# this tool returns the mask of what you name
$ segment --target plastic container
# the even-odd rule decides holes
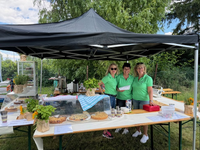
[[[163,106],[161,107],[162,111],[162,116],[165,118],[172,118],[174,114],[175,110],[175,107],[167,106]]]
[[[160,110],[160,106],[156,105],[150,106],[152,105],[147,104],[145,105],[143,105],[143,109],[150,112],[155,111],[159,111]]]

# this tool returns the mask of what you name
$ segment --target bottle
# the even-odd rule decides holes
[[[117,117],[121,117],[121,110],[122,109],[118,108],[117,113]]]
[[[129,110],[130,113],[132,108],[131,100],[126,100],[126,106]]]
[[[111,117],[115,117],[115,110],[116,109],[112,108],[111,113]]]

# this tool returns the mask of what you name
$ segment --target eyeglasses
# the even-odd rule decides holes
[[[109,68],[112,70],[117,70],[117,68]]]
[[[143,62],[140,62],[135,65],[145,64]]]

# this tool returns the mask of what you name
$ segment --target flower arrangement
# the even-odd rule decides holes
[[[189,98],[185,100],[185,105],[194,105],[194,98],[190,98],[192,97]]]
[[[37,105],[39,104],[39,101],[35,99],[31,98],[27,99],[25,99],[25,101],[27,104],[27,111],[30,112],[35,112],[33,110],[36,106]]]
[[[56,108],[54,108],[54,107],[50,105],[46,106],[40,105],[36,105],[36,107],[32,110],[35,111],[32,116],[34,120],[35,117],[36,119],[48,121],[50,116],[51,116],[52,112],[54,112]]]

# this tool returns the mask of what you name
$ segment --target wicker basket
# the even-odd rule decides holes
[[[14,85],[14,93],[22,93],[23,91],[23,86],[25,85]]]
[[[184,105],[184,113],[187,114],[193,114],[193,105]]]
[[[20,61],[26,61],[26,57],[28,56],[25,55],[21,55],[20,57]]]
[[[26,112],[24,118],[28,121],[34,120],[32,117],[33,113],[29,112]]]
[[[36,130],[40,132],[45,132],[49,130],[50,129],[49,126],[49,119],[47,122],[44,120],[40,120],[38,118],[37,122],[37,125]]]
[[[85,95],[88,96],[95,96],[95,94],[96,88],[91,88],[87,89],[87,90]]]

